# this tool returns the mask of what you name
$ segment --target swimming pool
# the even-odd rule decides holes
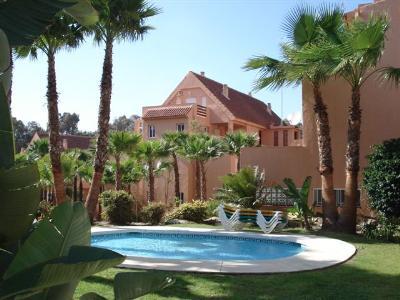
[[[303,251],[302,245],[298,243],[282,241],[272,239],[230,236],[212,235],[208,234],[166,233],[134,232],[121,233],[102,235],[97,235],[92,237],[92,245],[95,246],[110,249],[127,256],[169,259],[202,260],[228,260],[232,261],[249,260],[270,260],[288,257],[295,255]]]

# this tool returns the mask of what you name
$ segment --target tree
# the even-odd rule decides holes
[[[167,150],[169,154],[172,158],[172,165],[174,172],[174,178],[175,198],[180,199],[180,178],[178,162],[178,152],[182,149],[183,145],[186,141],[187,137],[188,137],[186,133],[180,132],[168,132],[163,135],[163,140],[165,141]]]
[[[60,129],[60,133],[65,134],[69,134],[73,135],[78,133],[78,125],[80,118],[79,120],[79,115],[75,113],[71,113],[65,112],[61,115],[60,113],[59,115]]]
[[[226,151],[225,146],[222,140],[218,138],[204,134],[194,134],[189,136],[183,146],[182,150],[182,154],[187,158],[196,162],[196,166],[199,170],[199,176],[196,176],[196,184],[200,193],[198,195],[201,201],[202,200],[206,199],[207,195],[206,168],[205,169],[206,164],[209,160],[217,158],[223,155]]]
[[[109,141],[109,151],[110,155],[112,155],[115,160],[116,167],[115,182],[115,190],[122,190],[122,182],[121,163],[122,155],[127,154],[127,155],[132,154],[138,144],[141,140],[141,135],[124,131],[115,131],[110,134]]]
[[[55,56],[57,52],[64,48],[76,48],[84,38],[82,26],[77,23],[73,18],[65,14],[58,14],[55,18],[52,24],[29,46],[21,46],[16,48],[17,57],[25,57],[29,56],[33,58],[37,58],[38,51],[42,51],[47,57],[48,64],[47,85],[47,101],[48,111],[49,133],[50,153],[57,203],[63,202],[65,197],[64,188],[64,180],[62,171],[61,158],[62,146],[60,136],[60,128],[58,108],[58,98],[56,77]]]
[[[110,108],[112,91],[113,43],[116,41],[135,41],[144,37],[145,34],[153,28],[146,25],[147,19],[158,14],[160,10],[143,0],[93,0],[92,4],[99,13],[99,21],[92,29],[96,43],[105,43],[105,51],[100,89],[100,100],[98,116],[98,136],[96,146],[96,151],[94,161],[94,171],[91,186],[87,198],[86,205],[92,222],[95,215],[100,190],[101,180],[104,171],[104,167],[107,160],[108,137],[110,116]]]
[[[137,119],[140,118],[139,116],[135,115],[133,115],[130,117],[129,118],[124,115],[114,119],[113,123],[110,125],[110,129],[112,130],[119,131],[133,131],[134,129],[134,124]]]
[[[162,158],[168,156],[168,152],[163,141],[157,140],[152,141],[144,141],[139,144],[136,153],[138,158],[144,162],[146,166],[147,175],[148,179],[148,190],[149,192],[148,197],[148,201],[151,202],[155,200],[155,190],[154,186],[155,172],[156,167],[155,163]]]
[[[43,157],[49,153],[49,143],[48,139],[41,139],[34,141],[27,149],[28,160],[35,160],[39,159]]]
[[[398,85],[400,78],[400,68],[396,68],[388,66],[378,67],[378,64],[384,51],[386,33],[389,27],[389,23],[385,16],[379,17],[371,17],[366,21],[357,19],[344,25],[337,41],[333,46],[327,48],[331,56],[333,64],[335,67],[333,73],[341,77],[348,83],[351,88],[351,99],[347,121],[348,126],[347,130],[346,161],[345,201],[341,213],[339,223],[342,229],[349,233],[356,233],[356,227],[358,187],[358,182],[360,151],[361,122],[362,118],[361,105],[361,88],[372,76],[381,80],[388,80]],[[334,51],[332,56],[332,47]]]
[[[235,155],[237,158],[237,173],[240,169],[241,165],[241,159],[240,161],[241,154],[241,150],[246,147],[251,147],[255,146],[258,140],[258,139],[255,134],[246,134],[245,132],[241,131],[237,131],[235,132],[228,132],[224,138],[224,140],[227,146],[227,152],[232,155]]]
[[[34,121],[29,122],[25,125],[22,121],[15,118],[12,118],[14,132],[16,151],[17,153],[21,151],[22,149],[27,147],[32,138],[35,133],[44,133],[44,129],[36,122],[32,122]]]
[[[298,84],[303,81],[310,82],[313,88],[314,102],[314,110],[317,134],[319,157],[319,172],[321,176],[321,185],[323,201],[323,228],[328,229],[335,228],[338,218],[338,214],[333,187],[333,165],[330,128],[327,107],[322,97],[321,87],[331,76],[331,69],[328,63],[330,57],[320,56],[315,60],[321,40],[333,40],[337,39],[338,32],[343,23],[343,12],[336,7],[322,6],[317,10],[307,6],[302,6],[293,10],[289,16],[284,26],[290,43],[281,45],[283,60],[278,60],[265,56],[254,57],[245,64],[245,70],[259,70],[259,76],[255,83],[255,89],[260,90],[267,87],[275,89],[292,84]],[[303,49],[312,49],[315,53],[309,52],[308,56],[303,55]]]

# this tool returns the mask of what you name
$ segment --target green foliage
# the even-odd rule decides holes
[[[204,201],[199,200],[195,200],[195,201],[182,204],[178,207],[174,209],[171,213],[167,215],[166,220],[179,219],[196,222],[197,223],[201,223],[207,216],[207,203]]]
[[[140,219],[142,222],[149,223],[152,225],[156,225],[160,224],[165,214],[166,210],[164,205],[160,203],[151,203],[144,207],[140,213]]]
[[[378,212],[388,219],[396,219],[400,218],[400,139],[391,139],[382,143],[384,144],[375,145],[372,152],[368,157],[368,167],[364,170],[363,185],[365,190],[366,190],[370,207]]]
[[[210,199],[206,201],[207,208],[206,209],[206,217],[208,218],[212,217],[217,216],[217,209],[218,207],[221,203],[221,201],[213,199]]]
[[[393,220],[390,220],[382,216],[378,216],[378,218],[371,222],[365,222],[362,227],[361,231],[364,236],[369,239],[380,240],[395,242],[400,240],[400,228],[399,223],[394,223]]]
[[[41,202],[40,200],[39,206],[37,210],[36,218],[37,220],[41,220],[45,218],[49,218],[52,211],[54,207],[51,203],[46,200],[42,200]]]
[[[138,144],[141,140],[141,135],[136,133],[124,131],[114,131],[110,133],[109,140],[109,151],[113,156],[117,156],[118,158],[123,154],[132,154],[132,153]]]
[[[311,229],[308,218],[313,214],[312,210],[308,205],[308,198],[311,185],[311,178],[309,175],[304,181],[302,186],[299,191],[291,178],[285,178],[283,181],[286,186],[286,189],[278,185],[277,188],[282,191],[285,196],[293,200],[293,205],[292,212],[293,212],[303,219],[304,222],[307,229]]]
[[[48,139],[39,139],[35,141],[27,148],[28,159],[31,160],[37,160],[43,157],[47,154],[49,153],[49,143]]]
[[[104,217],[113,224],[123,225],[127,224],[131,222],[133,218],[133,209],[134,201],[131,195],[124,191],[113,191],[109,190],[104,192],[100,195],[99,199],[104,209],[103,214]]]
[[[257,136],[254,134],[248,134],[242,131],[237,131],[233,132],[228,132],[224,138],[224,140],[227,146],[227,153],[239,156],[242,149],[246,147],[251,147],[255,146],[258,140]]]
[[[226,151],[225,145],[221,139],[205,134],[199,133],[201,134],[193,134],[188,137],[183,145],[182,149],[180,152],[182,155],[191,160],[203,161],[204,162],[214,158],[217,158],[223,155]]]
[[[216,199],[225,203],[230,203],[238,205],[243,208],[259,208],[265,201],[265,193],[266,187],[264,186],[265,182],[265,176],[264,171],[260,171],[258,167],[252,168],[248,167],[241,169],[238,173],[226,175],[222,177],[223,186],[217,190],[215,197]]]

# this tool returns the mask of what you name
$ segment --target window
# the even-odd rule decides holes
[[[153,125],[149,125],[148,128],[148,137],[151,138],[155,138],[156,136],[155,126]]]
[[[336,202],[337,207],[343,207],[344,203],[345,196],[344,189],[334,189],[334,191]],[[322,206],[322,201],[323,201],[321,188],[320,190],[318,187],[318,189],[314,189],[313,194],[313,200],[315,205],[318,206]],[[360,190],[358,190],[357,203],[357,207],[360,207]]]
[[[278,146],[279,144],[279,133],[278,131],[274,131],[274,146]]]
[[[196,102],[196,98],[192,98],[194,97],[190,98],[187,98],[186,101],[187,104],[195,104]]]
[[[294,140],[298,140],[298,133],[296,130],[294,133]]]
[[[283,146],[288,146],[288,132],[289,131],[285,130],[283,132]]]
[[[182,123],[180,123],[176,125],[177,130],[178,132],[182,132],[186,129],[184,129],[184,124]]]

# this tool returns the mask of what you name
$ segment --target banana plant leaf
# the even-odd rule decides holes
[[[4,90],[5,94],[7,94],[10,88],[11,84],[11,74],[12,70],[10,64],[10,49],[7,36],[6,35],[3,30],[0,29],[0,82],[2,83]]]
[[[54,15],[64,9],[83,25],[88,25],[97,22],[97,13],[87,0],[9,0],[7,1],[0,1],[0,28],[4,30],[11,46],[29,45],[37,38],[52,21]]]
[[[22,299],[26,296],[34,295],[36,299],[50,299],[46,289],[51,287],[58,286],[71,282],[76,282],[83,278],[119,264],[125,259],[125,257],[113,251],[100,248],[84,246],[72,246],[67,256],[60,257],[35,265],[16,274],[0,283],[0,300],[9,299],[17,296]],[[35,294],[35,292],[41,292],[42,294]]]
[[[0,169],[0,246],[6,248],[11,244],[21,239],[27,232],[32,225],[33,220],[35,216],[40,199],[40,193],[37,184],[39,180],[39,173],[36,164],[32,164],[23,166],[13,167],[9,169]],[[0,146],[2,152],[4,147]]]
[[[58,257],[67,255],[71,247],[79,245],[87,247],[90,243],[90,222],[86,210],[81,202],[74,203],[67,201],[54,208],[49,219],[45,219],[39,222],[36,228],[32,233],[25,241],[4,275],[4,280],[11,277],[25,269],[44,262]]]
[[[163,289],[173,284],[176,281],[171,277],[163,275],[165,274],[155,273],[151,273],[144,271],[139,271],[135,272],[122,272],[117,274],[114,279],[114,294],[116,300],[126,300],[135,299],[140,297],[146,294],[158,291]],[[104,300],[105,298],[93,292],[81,295],[80,300]]]

